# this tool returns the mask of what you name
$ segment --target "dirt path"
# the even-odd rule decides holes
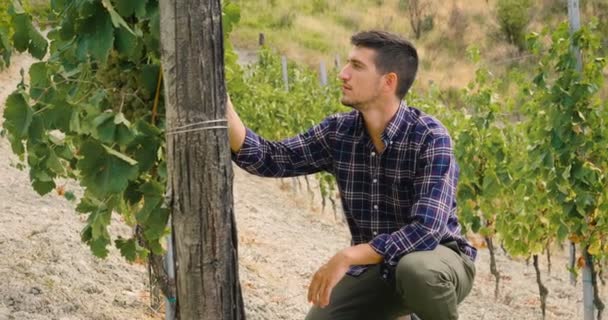
[[[162,315],[151,311],[148,305],[147,278],[146,269],[139,265],[129,265],[113,250],[107,260],[94,259],[87,247],[80,243],[79,234],[84,220],[74,212],[74,205],[54,194],[43,197],[38,196],[29,185],[27,171],[20,171],[12,166],[16,161],[5,138],[0,138],[0,219],[0,319],[164,319]],[[240,270],[248,320],[303,319],[308,307],[305,296],[307,286],[312,273],[338,250],[349,244],[346,226],[336,221],[330,209],[324,212],[312,205],[303,181],[303,191],[292,192],[291,180],[282,181],[253,177],[235,168],[235,201],[240,243]],[[478,274],[473,291],[460,308],[461,319],[541,319],[534,268],[520,261],[509,260],[502,254],[498,256],[498,267],[503,274],[500,298],[496,301],[493,296],[494,280],[489,271],[487,250],[482,249],[477,263]],[[564,257],[556,255],[553,259],[553,273],[549,277],[543,265],[543,275],[550,291],[547,319],[565,319],[582,318],[580,286],[576,288],[569,286]],[[11,69],[0,72],[0,112],[3,108],[5,99],[19,81],[19,69],[33,63],[32,59],[22,55],[14,57]],[[130,230],[115,220],[112,229],[113,235],[129,234]],[[317,193],[315,203],[319,203]]]

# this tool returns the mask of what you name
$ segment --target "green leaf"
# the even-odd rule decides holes
[[[78,12],[77,12],[81,19],[82,18],[86,18],[94,16],[102,7],[100,6],[98,1],[86,0],[84,1],[80,1],[76,4],[78,7]],[[96,26],[90,26],[94,28]]]
[[[66,19],[62,21],[59,31],[58,29],[59,34],[59,38],[62,40],[71,40],[76,34],[74,28],[74,21],[71,19]]]
[[[127,120],[122,112],[118,112],[114,118],[114,123],[118,125],[119,124],[123,124],[128,127],[131,125],[129,121]]]
[[[115,140],[116,125],[112,120],[115,115],[112,111],[107,111],[100,114],[93,120],[92,124],[95,128],[95,136],[99,138],[100,141],[110,144],[114,142]]]
[[[101,2],[102,4],[110,15],[111,21],[115,28],[123,27],[123,28],[127,29],[130,33],[134,34],[133,30],[130,27],[126,22],[121,16],[114,8],[110,0],[102,0]],[[128,6],[128,3],[132,3],[132,0],[128,1],[120,1],[125,7]]]
[[[52,149],[49,149],[49,153],[46,160],[46,166],[55,173],[59,175],[61,175],[65,174],[65,170],[59,159],[56,154]]]
[[[31,165],[30,170],[30,177],[32,181],[37,180],[43,182],[51,182],[54,180],[53,179],[45,167],[42,167],[38,165],[42,162],[40,160],[37,165]]]
[[[106,146],[104,144],[103,147],[107,153],[116,157],[126,162],[131,165],[137,165],[137,161],[122,153]]]
[[[54,182],[52,181],[44,181],[36,180],[36,179],[32,181],[32,186],[35,191],[40,195],[45,195],[52,191],[56,186]]]
[[[139,19],[143,19],[146,15],[146,6],[148,2],[148,0],[136,0],[132,2],[136,3],[135,4],[135,13],[137,18]]]
[[[145,239],[152,240],[158,239],[162,237],[166,229],[167,224],[169,217],[169,210],[165,208],[159,208],[152,212],[146,222],[146,229],[144,232]]]
[[[116,247],[120,250],[122,256],[124,256],[128,261],[133,262],[137,257],[137,247],[135,239],[131,238],[132,239],[125,240],[119,237],[115,242]]]
[[[109,238],[109,235],[107,231],[107,227],[109,226],[111,219],[111,210],[98,209],[92,212],[91,213],[87,221],[91,226],[92,234],[92,239],[94,240],[100,238]]]
[[[147,0],[131,0],[127,1],[121,0],[116,0],[118,1],[113,1],[114,7],[119,14],[123,17],[128,17],[136,13],[138,19],[145,17]]]
[[[78,168],[81,172],[82,178],[81,183],[98,196],[104,196],[110,194],[123,192],[127,187],[129,180],[136,179],[138,172],[138,168],[133,160],[116,152],[109,153],[106,147],[91,139],[89,139],[81,146],[80,153],[84,158],[78,162]]]
[[[82,130],[81,123],[81,117],[79,112],[73,112],[70,118],[69,127],[70,132],[79,132]]]
[[[96,128],[97,135],[100,141],[110,144],[114,142],[115,141],[116,127],[116,126],[113,121],[108,120]]]
[[[85,38],[86,46],[90,55],[97,60],[103,63],[105,63],[114,43],[114,32],[110,16],[105,12],[97,11],[92,22],[91,23],[96,27],[90,36]]]
[[[14,48],[21,52],[28,50],[36,59],[42,59],[46,53],[48,47],[48,43],[45,39],[32,24],[30,16],[24,13],[18,13],[13,16],[12,22],[14,30],[13,39]]]
[[[148,64],[143,66],[140,76],[138,80],[148,92],[150,92],[153,96],[156,92],[156,89],[158,84],[158,80],[160,68],[159,65],[153,64]]]
[[[131,130],[126,126],[121,124],[117,126],[116,135],[116,140],[120,146],[126,146],[129,144],[134,140],[135,136]]]
[[[75,194],[71,191],[68,191],[64,193],[64,197],[69,201],[72,202],[76,200],[76,198]]]
[[[105,111],[97,116],[92,122],[93,126],[97,127],[103,124],[111,119],[115,116],[113,112],[109,111]]]
[[[62,12],[64,9],[66,5],[67,0],[51,0],[51,9],[55,12]]]
[[[14,30],[13,37],[13,44],[14,48],[20,52],[23,52],[27,50],[29,43],[29,31],[31,24],[31,22],[25,14],[19,14],[12,17],[14,18],[12,20]]]
[[[96,199],[93,198],[89,196],[85,195],[77,206],[76,211],[80,213],[87,213],[92,212],[96,210],[101,206],[104,205]]]
[[[118,52],[127,57],[133,62],[137,62],[141,57],[143,48],[140,39],[131,32],[124,28],[125,27],[121,27],[116,29],[115,34],[115,45]]]
[[[44,111],[40,111],[40,115],[42,116],[46,130],[59,130],[62,132],[69,132],[70,128],[70,121],[72,117],[75,107],[66,102],[62,101],[55,101],[43,110]]]
[[[29,70],[30,80],[30,96],[34,99],[38,99],[45,91],[50,85],[48,78],[46,62],[39,62],[31,65]]]
[[[474,216],[471,222],[471,228],[474,233],[478,233],[481,228],[481,221],[480,217],[476,216]]]
[[[26,101],[24,95],[18,92],[14,92],[6,99],[6,108],[3,115],[5,119],[4,126],[9,132],[9,133],[17,138],[25,138],[28,132],[29,127],[32,121],[33,114],[32,110]]]
[[[88,243],[94,255],[100,258],[106,258],[109,252],[110,251],[106,248],[110,243],[110,242],[109,238],[101,237],[93,240],[90,240]]]
[[[226,35],[230,34],[234,26],[239,22],[241,15],[239,6],[234,3],[228,2],[223,6],[222,15],[222,21],[224,33]]]
[[[135,160],[139,163],[140,172],[148,172],[155,164],[158,158],[157,154],[161,144],[160,137],[161,134],[159,129],[142,120],[138,120],[135,124],[137,134],[135,139],[129,148],[129,153],[134,155]]]
[[[37,114],[33,116],[28,132],[28,142],[31,143],[40,143],[43,141],[44,137],[44,130],[45,132],[44,122],[41,115]]]
[[[32,26],[29,31],[30,42],[28,46],[28,50],[32,56],[38,59],[43,59],[46,54],[48,47],[48,42],[40,32]]]
[[[124,198],[129,205],[133,205],[138,203],[142,198],[143,197],[143,193],[139,190],[140,185],[136,182],[130,182],[127,188],[124,193]]]
[[[158,8],[157,6],[147,6],[147,13],[149,20],[148,24],[149,32],[144,35],[144,42],[146,46],[146,51],[151,52],[158,52],[160,45],[160,18]]]
[[[168,177],[167,172],[167,163],[168,162],[164,161],[160,163],[158,167],[158,173],[160,178],[166,181],[167,177]]]
[[[87,243],[92,239],[92,230],[90,225],[86,225],[81,232],[81,241]]]
[[[152,253],[156,254],[157,255],[163,255],[165,252],[164,248],[162,246],[159,241],[159,239],[156,239],[152,240],[148,240],[148,245]]]
[[[12,48],[9,42],[9,33],[8,28],[4,26],[0,26],[0,69],[9,65],[12,52]]]
[[[157,210],[160,210],[162,204],[163,198],[163,186],[159,183],[155,181],[149,181],[139,187],[139,192],[143,193],[144,199],[144,204],[141,210],[136,214],[136,218],[138,222],[143,225],[147,225],[149,219],[151,214]]]

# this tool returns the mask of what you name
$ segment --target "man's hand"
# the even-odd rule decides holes
[[[308,301],[323,308],[329,304],[332,290],[336,285],[344,276],[351,265],[362,265],[377,264],[383,261],[383,257],[376,253],[374,249],[368,244],[360,244],[355,246],[349,247],[339,252],[335,255],[315,273],[310,284],[308,294]]]
[[[315,305],[323,308],[329,304],[329,299],[332,291],[335,286],[344,276],[350,267],[350,263],[342,251],[333,257],[315,273],[310,284],[308,294],[308,301],[313,303]]]
[[[233,152],[238,152],[241,148],[244,142],[246,134],[246,130],[244,125],[239,117],[235,111],[229,96],[227,96],[226,105],[226,113],[228,124],[228,130],[230,147]]]

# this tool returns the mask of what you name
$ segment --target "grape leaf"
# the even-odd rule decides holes
[[[83,185],[99,196],[104,196],[109,194],[122,192],[126,189],[129,180],[137,178],[138,168],[133,161],[128,161],[123,157],[117,156],[117,152],[113,154],[108,153],[106,148],[92,139],[88,139],[81,147],[80,154],[84,155],[84,158],[78,162],[78,168],[81,172]]]
[[[17,138],[25,138],[32,120],[33,112],[22,93],[14,92],[6,99],[6,108],[3,116],[5,119],[4,126],[11,134]]]
[[[132,238],[127,240],[123,239],[119,237],[115,242],[115,246],[120,250],[122,256],[124,256],[128,261],[133,262],[137,257],[137,247],[135,239]]]

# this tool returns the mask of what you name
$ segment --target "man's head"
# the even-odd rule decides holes
[[[349,55],[348,62],[339,74],[340,78],[343,82],[343,90],[342,104],[354,107],[368,103],[391,94],[399,100],[403,99],[414,81],[418,66],[418,56],[415,47],[408,41],[394,34],[382,31],[364,31],[351,36],[351,42],[354,46]]]

